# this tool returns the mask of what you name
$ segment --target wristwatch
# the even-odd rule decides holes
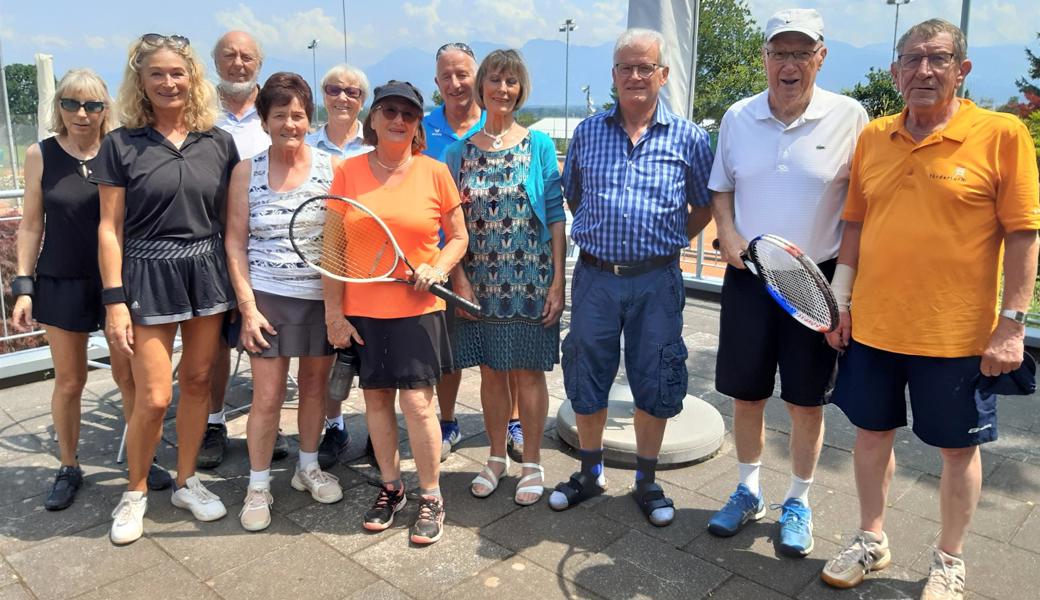
[[[1010,309],[1004,309],[999,312],[1000,316],[1011,320],[1022,325],[1026,324],[1027,313]]]

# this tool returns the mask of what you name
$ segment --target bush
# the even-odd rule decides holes
[[[2,292],[6,310],[3,316],[6,322],[9,333],[16,333],[9,317],[13,309],[14,301],[10,293],[10,282],[17,272],[17,232],[20,220],[5,220],[0,222],[0,274],[2,278],[4,288]],[[46,346],[46,341],[43,336],[34,336],[4,342],[0,342],[0,353],[6,353],[24,349]],[[0,210],[0,218],[8,218],[22,215],[19,209],[7,207]]]

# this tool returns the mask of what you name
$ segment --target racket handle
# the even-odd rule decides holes
[[[434,295],[443,299],[451,305],[459,307],[476,316],[481,316],[483,311],[481,306],[452,292],[452,291],[439,284],[435,284],[431,286],[430,291]]]

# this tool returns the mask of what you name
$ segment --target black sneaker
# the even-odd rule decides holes
[[[223,460],[228,444],[227,429],[226,424],[217,424],[209,423],[207,426],[197,459],[196,463],[198,468],[214,468],[220,465]]]
[[[289,446],[287,438],[283,434],[280,428],[279,429],[275,441],[272,454],[272,460],[278,460],[286,458],[289,454]]]
[[[173,479],[169,472],[160,466],[157,461],[152,462],[147,477],[147,486],[149,490],[156,491],[167,489],[173,485]]]
[[[349,433],[344,429],[337,426],[330,426],[325,429],[324,436],[319,446],[318,453],[318,458],[319,464],[322,470],[328,470],[340,462],[345,461],[350,442]]]
[[[55,481],[49,494],[44,503],[45,508],[50,511],[56,511],[68,508],[73,502],[77,493],[83,482],[83,474],[80,467],[64,465],[59,468]]]
[[[416,520],[412,526],[410,538],[411,542],[417,544],[430,544],[439,540],[443,533],[443,524],[445,516],[443,500],[439,498],[428,496],[419,496],[419,508]]]
[[[363,525],[366,530],[375,531],[382,531],[390,527],[393,523],[394,515],[406,505],[406,496],[404,490],[389,490],[380,483],[368,482],[372,485],[380,489],[379,494],[372,508],[365,513]]]

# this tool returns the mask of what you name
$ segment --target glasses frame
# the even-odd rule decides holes
[[[822,44],[811,51],[776,51],[766,48],[765,53],[768,60],[778,63],[786,63],[791,62],[797,65],[804,65],[809,64],[812,60],[823,48]]]
[[[78,113],[81,107],[87,114],[95,114],[103,112],[107,106],[104,101],[98,101],[94,100],[82,102],[71,98],[59,98],[59,104],[60,108],[65,111],[71,113]],[[74,109],[69,107],[74,105]]]
[[[950,52],[935,52],[937,53],[921,54],[915,53],[901,54],[897,56],[896,61],[901,69],[917,70],[926,60],[930,68],[941,71],[946,69],[956,62],[956,53]],[[912,65],[904,64],[904,59],[909,59],[916,64]],[[937,65],[934,57],[944,64]]]
[[[424,116],[420,113],[416,113],[409,111],[403,111],[397,108],[397,107],[380,104],[373,107],[372,110],[379,110],[387,120],[392,123],[399,115],[405,124],[412,124],[417,122]],[[405,116],[407,114],[414,116],[410,119]]]
[[[640,77],[645,78],[651,77],[659,69],[663,66],[657,63],[642,63],[638,64],[616,63],[613,67],[617,74],[623,77],[630,77],[634,74],[638,74]],[[644,74],[643,71],[650,66],[650,70]],[[626,69],[629,73],[624,73]]]
[[[341,94],[345,94],[348,98],[355,99],[361,99],[364,95],[364,91],[362,88],[354,86],[341,86],[333,84],[327,84],[322,87],[323,93],[328,96],[338,98]],[[329,89],[335,89],[337,93],[332,93]]]
[[[177,49],[181,49],[190,46],[190,41],[187,37],[177,34],[166,35],[155,33],[147,33],[140,36],[140,41],[145,44],[155,47],[168,46]]]
[[[463,42],[450,42],[441,46],[436,52],[435,58],[438,59],[446,52],[451,51],[460,51],[468,55],[475,60],[475,53],[469,45]]]

